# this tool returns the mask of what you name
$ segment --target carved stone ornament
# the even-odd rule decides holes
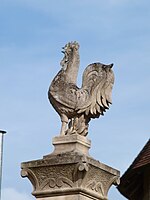
[[[100,63],[93,63],[88,65],[85,70],[83,74],[82,81],[82,87],[78,88],[76,84],[77,77],[79,66],[80,59],[79,58],[79,44],[76,42],[68,42],[63,49],[64,57],[60,63],[62,67],[58,73],[53,80],[49,88],[48,95],[50,102],[53,106],[60,116],[62,124],[60,135],[64,135],[79,134],[85,137],[88,133],[88,129],[89,121],[93,118],[97,118],[101,115],[104,115],[104,113],[109,107],[112,102],[111,97],[112,88],[114,83],[114,75],[112,69],[113,64],[107,65]]]
[[[34,189],[32,194],[38,199],[46,200],[47,198],[51,200],[59,199],[60,200],[64,199],[71,200],[88,200],[92,199],[99,200],[107,200],[107,194],[109,189],[112,184],[117,184],[119,179],[119,171],[118,171],[99,162],[88,156],[86,156],[78,152],[66,152],[68,153],[59,154],[55,155],[51,154],[47,157],[47,155],[44,159],[22,163],[22,177],[28,177],[32,184]]]

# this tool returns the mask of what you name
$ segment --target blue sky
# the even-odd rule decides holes
[[[62,58],[61,49],[67,42],[77,40],[80,44],[80,57],[81,61],[78,79],[78,84],[80,87],[82,74],[87,65],[94,62],[110,63],[114,63],[115,83],[113,91],[113,104],[108,112],[102,118],[91,121],[90,125],[88,138],[92,139],[92,146],[90,152],[91,156],[108,165],[120,170],[122,175],[143,147],[149,138],[150,128],[150,94],[149,90],[150,84],[150,25],[149,21],[150,17],[150,2],[145,0],[109,0],[105,1],[97,0],[78,0],[74,1],[66,0],[1,0],[0,5],[0,105],[0,128],[9,132],[5,135],[4,146],[3,175],[3,200],[31,200],[35,198],[31,196],[32,187],[28,180],[20,178],[20,163],[34,159],[40,159],[44,155],[53,152],[52,142],[52,138],[59,133],[61,123],[57,114],[48,102],[47,93],[49,85],[51,81],[60,68],[60,61]],[[122,200],[126,198],[121,196],[114,186],[109,193],[109,200]]]

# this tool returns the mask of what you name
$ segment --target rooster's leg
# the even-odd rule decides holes
[[[60,134],[61,136],[65,135],[67,128],[68,121],[68,117],[66,115],[62,114],[61,116],[61,120],[62,124]]]

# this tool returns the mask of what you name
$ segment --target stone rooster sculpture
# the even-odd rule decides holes
[[[109,107],[112,102],[111,97],[112,88],[114,83],[114,75],[112,69],[113,64],[107,65],[99,63],[94,63],[87,66],[83,74],[82,83],[82,87],[80,88],[77,87],[76,82],[79,66],[80,59],[79,56],[79,44],[76,42],[68,42],[63,49],[64,57],[60,63],[62,67],[58,73],[53,80],[49,88],[48,95],[50,102],[53,106],[60,116],[62,124],[60,134],[61,135],[79,134],[83,136],[86,136],[88,132],[88,125],[91,118],[97,118],[101,115],[104,115],[104,113]]]

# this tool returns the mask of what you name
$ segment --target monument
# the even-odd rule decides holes
[[[53,80],[49,88],[48,95],[50,102],[59,115],[61,119],[62,124],[59,136],[54,137],[52,143],[54,146],[54,150],[51,154],[43,156],[42,159],[22,163],[21,166],[22,170],[21,173],[22,177],[28,177],[34,187],[32,194],[39,200],[107,200],[108,191],[112,184],[118,185],[119,181],[119,171],[108,166],[96,160],[89,155],[89,150],[91,146],[91,142],[87,137],[89,123],[91,119],[97,118],[104,114],[112,102],[111,98],[111,94],[114,81],[114,76],[112,68],[114,64],[107,65],[100,63],[95,63],[88,65],[83,74],[82,87],[78,89],[76,82],[79,66],[80,59],[79,58],[79,44],[76,42],[69,42],[63,49],[64,56],[60,64],[63,66]]]

